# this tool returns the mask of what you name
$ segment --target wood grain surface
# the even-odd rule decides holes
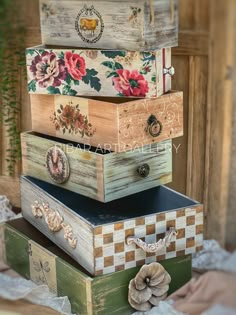
[[[80,194],[103,202],[107,202],[116,199],[141,191],[170,182],[172,178],[172,150],[171,139],[160,143],[148,145],[131,151],[120,153],[106,153],[100,148],[95,148],[88,150],[80,144],[73,145],[67,142],[63,143],[60,139],[52,138],[52,139],[40,134],[30,133],[22,133],[22,146],[23,174],[31,176]],[[59,184],[52,179],[48,173],[46,165],[46,157],[47,151],[56,146],[60,147],[66,154],[70,170],[70,175],[68,180],[64,184]],[[145,178],[139,175],[137,169],[146,163],[150,169],[150,174]]]
[[[156,50],[162,48],[177,46],[178,32],[178,19],[177,0],[155,0],[150,4],[148,0],[143,0],[129,1],[128,7],[126,2],[117,0],[115,1],[96,1],[96,5],[91,1],[62,1],[42,0],[40,6],[42,37],[43,43],[50,45],[60,45],[74,47],[101,48],[102,49],[121,49],[137,51]],[[86,11],[85,4],[88,9],[93,7],[95,10]],[[152,16],[152,9],[155,14]]]
[[[158,98],[152,99],[141,99],[139,100],[130,98],[99,98],[93,99],[65,96],[37,95],[31,95],[32,127],[34,131],[77,142],[84,143],[118,152],[135,149],[144,145],[164,141],[162,140],[172,139],[183,135],[183,93],[174,91]],[[82,133],[84,129],[78,129],[73,122],[73,116],[72,114],[70,126],[75,128],[71,133],[68,128],[63,131],[63,124],[60,124],[61,119],[65,118],[61,109],[61,105],[65,111],[66,106],[70,106],[74,112],[78,112],[82,115],[87,118],[92,133]],[[153,114],[160,123],[162,127],[160,135],[156,137],[151,135],[148,131],[149,125],[148,120]],[[56,113],[58,126],[56,127],[53,118]],[[161,128],[157,124],[157,132]],[[60,110],[60,114],[56,111]]]

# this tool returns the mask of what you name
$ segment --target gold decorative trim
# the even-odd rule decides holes
[[[128,237],[127,240],[127,245],[135,244],[146,252],[149,253],[155,253],[161,250],[165,247],[169,247],[173,237],[177,235],[177,231],[175,228],[171,227],[166,233],[164,238],[159,240],[157,243],[149,244],[148,244],[144,242],[139,238],[133,237]]]
[[[74,235],[73,230],[71,226],[64,223],[64,219],[60,214],[59,212],[50,208],[48,203],[42,203],[42,206],[37,200],[31,205],[32,211],[32,212],[35,218],[42,218],[44,217],[50,231],[54,232],[58,232],[63,229],[64,233],[64,237],[68,242],[70,246],[74,249],[76,248],[78,240],[77,239]]]

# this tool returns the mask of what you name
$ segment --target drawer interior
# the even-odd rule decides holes
[[[160,186],[116,200],[107,203],[103,203],[75,193],[69,191],[64,189],[28,176],[23,176],[22,178],[28,181],[39,189],[44,191],[44,193],[48,194],[59,202],[63,204],[67,207],[72,210],[84,219],[90,224],[94,226],[102,225],[139,217],[147,216],[153,214],[174,211],[182,208],[191,207],[199,204],[199,203],[183,195],[164,186]]]

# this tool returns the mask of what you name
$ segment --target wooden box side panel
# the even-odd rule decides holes
[[[61,143],[28,133],[22,133],[22,148],[23,174],[31,176],[45,181],[61,187],[95,199],[103,200],[104,192],[103,187],[97,183],[100,183],[100,179],[103,175],[103,170],[99,163],[102,156],[84,150],[78,145],[77,147]],[[70,172],[69,180],[62,184],[58,184],[51,179],[46,166],[46,157],[47,151],[55,146],[59,147],[66,154],[68,161]]]
[[[131,97],[144,98],[157,97],[162,94],[163,87],[159,87],[159,78],[163,73],[162,58],[155,56],[161,50],[145,52],[138,52],[119,50],[112,51],[94,50],[89,50],[53,49],[51,50],[43,46],[26,49],[27,61],[28,87],[29,93],[44,94],[58,94],[78,96],[98,96]],[[52,76],[49,78],[43,74],[43,63],[52,67],[59,73],[57,78]],[[71,57],[77,59],[77,63],[82,65],[80,71],[71,64]],[[50,65],[51,60],[56,60],[55,64]],[[135,86],[132,85],[135,80]]]
[[[86,144],[96,147],[100,147],[114,150],[118,140],[117,106],[111,103],[90,99],[67,96],[61,96],[39,95],[31,94],[32,131],[39,132],[64,139]]]
[[[6,225],[4,227],[5,255],[5,258],[6,262],[11,268],[22,276],[28,279],[30,279],[30,273],[29,252],[28,240],[25,236],[24,238],[21,233],[19,233],[13,229],[12,229]]]
[[[131,148],[130,149],[151,143],[161,142],[161,141],[178,137],[183,135],[183,92],[174,92],[172,93],[166,94],[155,99],[149,100],[136,101],[119,106],[119,129],[120,145],[126,149]],[[159,136],[155,137],[152,136],[149,131],[150,125],[148,125],[148,120],[152,115],[155,116],[162,126],[162,130]]]
[[[56,259],[57,283],[57,292],[58,296],[68,296],[71,303],[72,311],[73,313],[87,315],[93,315],[91,297],[91,282],[90,278],[85,275],[74,268],[73,268],[68,264],[64,261],[59,258]]]
[[[128,302],[128,287],[130,280],[134,278],[141,267],[137,267],[131,269],[120,272],[113,273],[106,276],[100,277],[94,279],[92,289],[93,295],[93,299],[94,315],[112,314],[117,315],[122,314],[127,315],[132,314],[132,310]],[[192,268],[191,263],[191,255],[188,255],[167,260],[160,262],[170,275],[172,280],[170,284],[170,288],[168,294],[172,293],[181,287],[191,279]]]
[[[145,12],[144,25],[144,37],[146,41],[146,45],[142,48],[153,49],[157,44],[160,48],[173,47],[178,46],[178,0],[172,0],[168,1],[164,0],[160,0],[152,1],[151,6],[149,1],[146,0],[144,8]],[[155,16],[152,16],[152,8]],[[152,21],[149,20],[152,19]]]
[[[171,182],[172,178],[172,143],[170,139],[161,143],[155,144],[115,155],[113,154],[105,156],[104,163],[104,181],[106,201],[112,200],[157,186]],[[144,178],[137,173],[137,168],[147,163],[150,169],[150,173],[148,177]]]
[[[40,8],[42,36],[42,42],[49,45],[61,45],[73,47],[84,47],[108,49],[122,49],[138,51],[144,46],[143,32],[144,14],[144,2],[141,0],[131,0],[128,7],[119,1],[96,1],[96,5],[93,1],[57,1],[47,0],[41,2]],[[93,6],[94,10],[90,10],[87,15],[85,5],[89,8]],[[136,16],[134,16],[138,7],[142,11]],[[124,43],[124,32],[127,40]],[[159,48],[157,43],[155,49]],[[131,8],[137,8],[135,10]]]
[[[94,241],[95,253],[95,261],[96,275],[102,274],[106,274],[135,267],[145,263],[147,264],[158,261],[158,262],[181,256],[195,253],[202,249],[203,235],[203,205],[197,205],[189,208],[181,208],[177,210],[165,212],[155,213],[150,215],[118,222],[98,228]],[[175,228],[178,233],[176,236],[172,236],[170,246],[161,248],[155,253],[147,253],[142,249],[138,247],[133,243],[128,245],[126,241],[128,237],[133,237],[141,239],[147,244],[154,244],[164,237],[166,233],[171,228]]]
[[[93,237],[91,228],[86,223],[80,219],[71,211],[54,199],[44,191],[33,185],[29,181],[22,178],[21,189],[22,211],[23,217],[59,247],[63,249],[64,251],[78,262],[92,274],[94,270],[93,261],[94,263],[93,248]],[[64,230],[62,229],[57,232],[51,232],[44,216],[41,218],[35,217],[32,211],[32,207],[36,201],[41,205],[43,204],[48,204],[49,208],[53,213],[57,212],[63,219],[63,223],[70,226],[72,230],[73,236],[78,241],[74,249],[65,238]]]

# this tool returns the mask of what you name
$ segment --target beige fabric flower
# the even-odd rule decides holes
[[[154,306],[158,306],[159,302],[167,297],[167,293],[169,289],[169,284],[171,281],[171,277],[161,264],[155,262],[148,265],[144,265],[140,270],[134,279],[131,280],[129,284],[129,289],[128,300],[131,306],[135,309],[139,311],[146,311],[150,310]]]

